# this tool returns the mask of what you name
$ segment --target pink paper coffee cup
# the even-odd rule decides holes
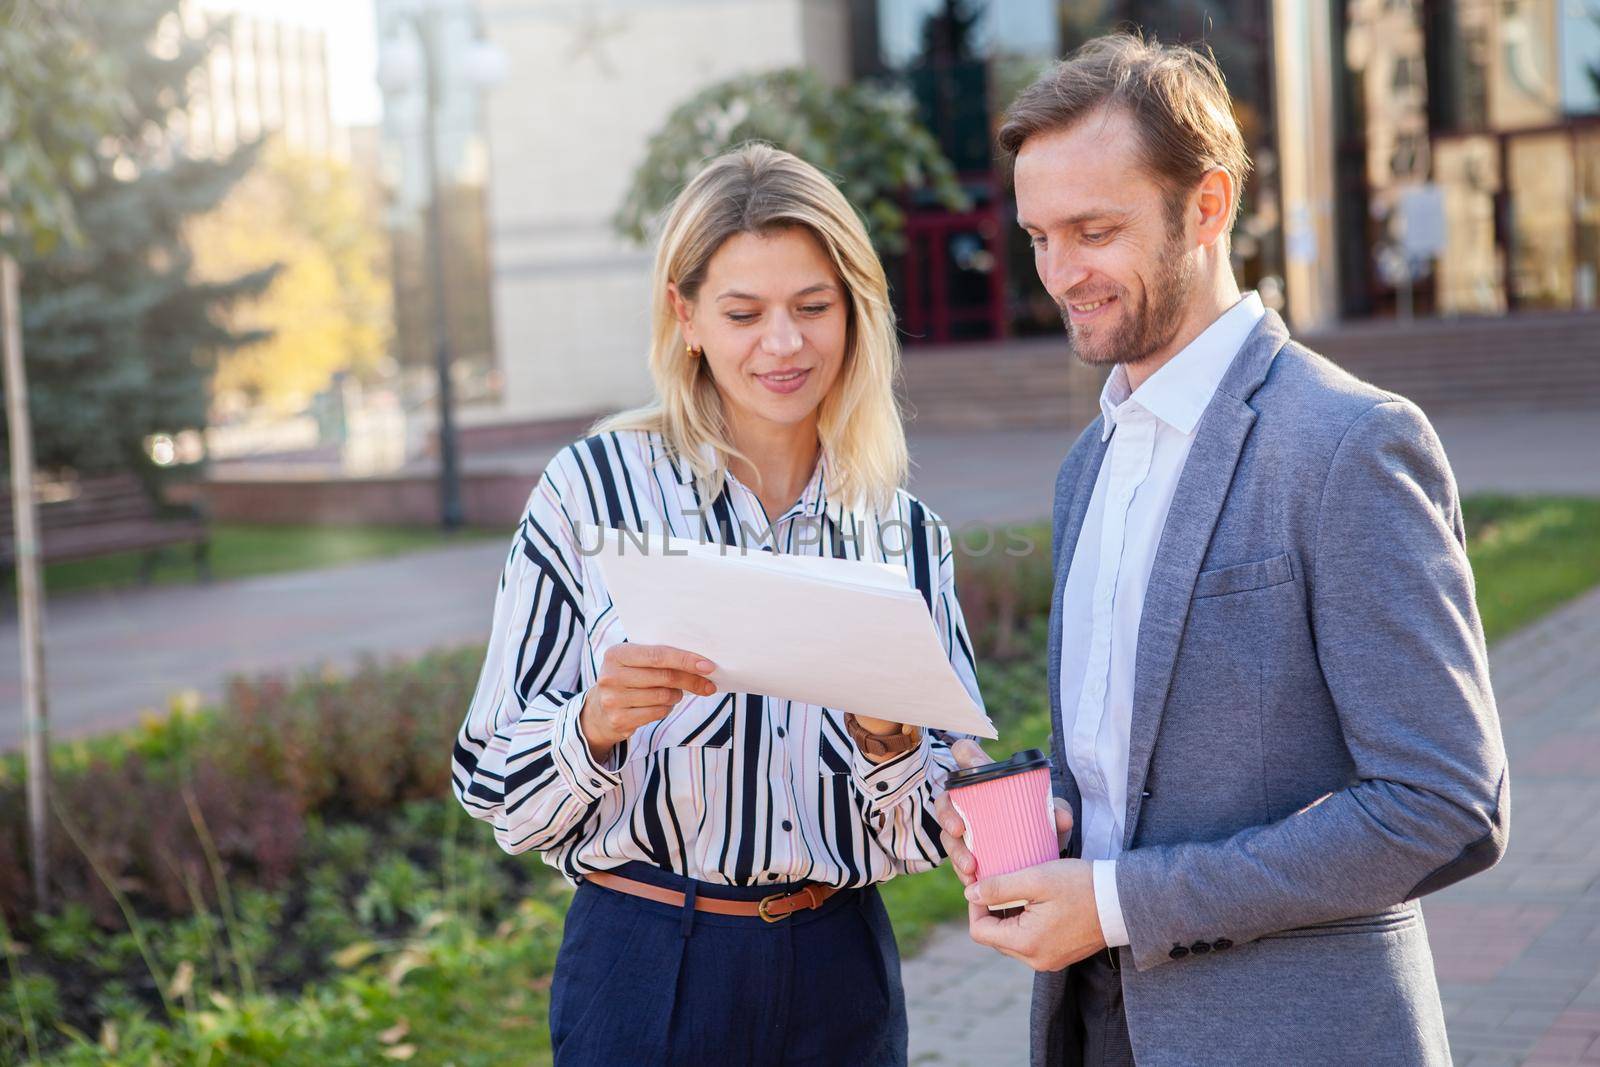
[[[945,784],[953,806],[966,824],[965,842],[975,859],[978,879],[1005,874],[1060,858],[1051,797],[1048,756],[1036,748],[1019,752],[1005,760],[953,771]],[[1022,906],[1025,900],[988,906],[991,912]]]

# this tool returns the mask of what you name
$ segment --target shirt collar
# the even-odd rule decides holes
[[[1101,393],[1100,404],[1104,420],[1102,440],[1109,438],[1120,415],[1128,410],[1128,404],[1135,404],[1185,435],[1191,434],[1245,340],[1266,312],[1257,292],[1251,290],[1135,390],[1130,392],[1125,365],[1114,366]]]

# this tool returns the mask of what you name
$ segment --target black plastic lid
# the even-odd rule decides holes
[[[1018,752],[1006,759],[974,767],[955,770],[948,775],[946,782],[947,790],[968,786],[1025,772],[1049,765],[1049,757],[1041,750],[1033,748]]]

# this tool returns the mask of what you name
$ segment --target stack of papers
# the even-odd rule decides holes
[[[634,643],[668,645],[706,657],[717,666],[711,677],[721,691],[756,693],[911,724],[994,739],[996,730],[955,674],[922,595],[908,584],[904,568],[892,564],[782,555],[651,535],[642,549],[637,536],[607,529],[596,558],[628,639]]]

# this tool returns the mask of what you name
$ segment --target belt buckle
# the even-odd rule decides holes
[[[769,913],[768,908],[772,902],[785,899],[793,894],[777,893],[763,898],[758,902],[758,914],[766,923],[776,923],[788,918],[789,914],[774,915]]]

